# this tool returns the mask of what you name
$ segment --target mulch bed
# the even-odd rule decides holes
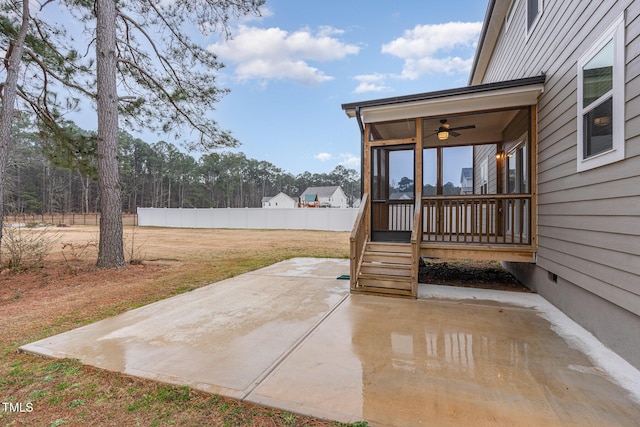
[[[527,288],[496,261],[452,260],[446,261],[438,259],[432,259],[424,258],[424,264],[420,264],[419,275],[419,283],[465,287],[500,290],[523,292],[533,292]]]

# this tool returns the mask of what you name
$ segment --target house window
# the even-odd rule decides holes
[[[488,158],[485,158],[482,162],[480,166],[480,194],[488,194]]]
[[[542,13],[543,9],[543,0],[527,0],[527,34],[530,34],[537,23]]]
[[[578,116],[578,136],[577,149],[578,155],[577,170],[582,171],[601,166],[624,159],[624,19],[621,15],[605,33],[578,61],[578,98],[577,102]]]
[[[524,194],[528,193],[527,182],[527,153],[525,144],[521,144],[508,153],[507,157],[508,175],[508,194]]]

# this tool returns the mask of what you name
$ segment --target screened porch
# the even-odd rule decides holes
[[[535,262],[536,244],[536,100],[543,88],[544,76],[533,78],[423,94],[342,105],[348,115],[357,118],[361,127],[362,147],[363,202],[351,236],[352,290],[416,296],[418,264],[420,257],[457,258],[528,262]]]

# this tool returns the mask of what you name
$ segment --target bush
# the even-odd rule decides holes
[[[8,226],[4,226],[2,240],[0,250],[0,262],[3,267],[18,271],[41,266],[44,259],[50,252],[54,243],[58,240],[58,235],[50,232],[48,228],[46,227],[23,230],[23,227]]]

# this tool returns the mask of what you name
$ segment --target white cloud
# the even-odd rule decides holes
[[[334,156],[333,154],[325,152],[321,152],[314,155],[313,157],[321,162],[325,162],[336,159],[338,165],[342,165],[349,168],[355,168],[360,166],[360,157],[354,155],[350,153],[341,153],[337,156]]]
[[[266,5],[264,5],[259,8],[260,12],[261,18],[270,17],[274,15],[273,11]]]
[[[362,75],[355,76],[354,79],[359,82],[358,86],[354,89],[353,93],[379,92],[388,91],[392,89],[384,84],[385,76],[381,74],[377,73],[376,74]]]
[[[344,34],[345,30],[335,28],[330,26],[320,26],[318,30],[318,35],[323,37],[325,36],[340,35]]]
[[[306,85],[314,85],[334,79],[317,68],[309,65],[309,61],[325,62],[339,60],[345,57],[359,52],[359,47],[344,43],[331,35],[340,34],[341,30],[330,27],[321,27],[315,35],[310,29],[306,28],[290,33],[279,28],[261,28],[241,25],[233,39],[213,44],[208,47],[210,51],[221,57],[223,61],[236,64],[235,74],[240,81],[253,79],[290,79]]]
[[[340,157],[340,159],[339,164],[344,166],[354,168],[352,167],[360,166],[360,157],[354,155],[350,153],[341,153],[339,157]]]
[[[314,158],[321,161],[321,162],[325,162],[331,159],[332,157],[332,155],[330,153],[322,152],[315,155],[314,154]]]
[[[426,74],[445,74],[464,73],[469,71],[472,64],[474,50],[482,26],[481,22],[451,22],[443,24],[427,25],[419,25],[412,29],[405,31],[404,35],[382,46],[382,52],[401,58],[405,61],[400,78],[414,79]],[[463,52],[467,57],[462,57],[453,53],[454,50]]]

